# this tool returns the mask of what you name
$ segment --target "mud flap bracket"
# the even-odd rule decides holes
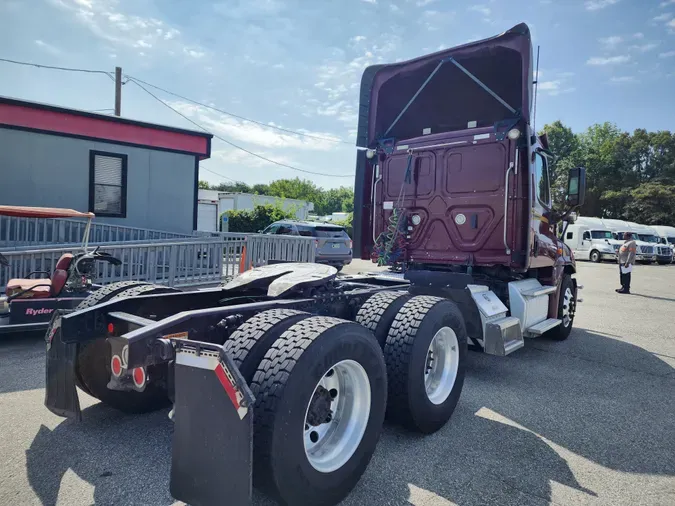
[[[173,415],[174,423],[170,491],[173,497],[192,506],[207,506],[224,504],[239,505],[250,504],[252,489],[253,395],[235,365],[220,345],[192,341],[172,340],[175,347],[174,382],[175,401]]]

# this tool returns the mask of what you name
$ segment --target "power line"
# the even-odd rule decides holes
[[[125,74],[127,80],[121,84],[126,84],[130,79],[168,94],[199,106],[213,110],[228,116],[259,125],[263,127],[280,131],[291,134],[329,142],[353,145],[353,143],[342,139],[316,135],[272,125],[248,118],[189,98],[161,87],[137,78],[131,75]],[[30,66],[37,68],[75,72],[103,74],[110,78],[114,82],[115,80],[111,73],[106,71],[100,70],[75,68],[36,64],[33,63],[0,58],[0,61],[11,63],[19,65]]]
[[[236,183],[240,183],[240,181],[235,180],[229,177],[211,170],[207,168],[200,165],[200,170],[205,170],[215,175],[233,182]]]
[[[102,70],[98,70],[75,68],[46,65],[32,63],[2,58],[0,58],[0,61],[19,65],[36,67],[37,68],[55,70],[74,72],[86,73],[99,74],[103,74],[107,76],[114,81],[114,77],[108,72]]]
[[[257,124],[263,127],[273,129],[292,134],[325,141],[353,145],[353,143],[342,139],[319,136],[285,128],[271,125],[235,114],[207,104],[202,103],[152,84],[129,75],[124,75],[129,79],[131,79],[143,84],[196,105],[210,109],[232,117],[256,124]]]
[[[273,164],[293,170],[309,174],[330,177],[353,177],[353,175],[340,175],[315,172],[303,169],[287,164],[271,159],[240,146],[214,133],[213,136],[231,146],[247,153],[253,156]],[[130,76],[128,76],[131,82],[132,82],[156,100],[200,129],[210,134],[209,130],[204,127],[176,109],[158,97],[146,88],[139,82]]]

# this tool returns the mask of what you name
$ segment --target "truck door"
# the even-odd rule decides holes
[[[531,232],[532,236],[530,258],[530,268],[551,267],[555,262],[558,246],[554,231],[549,219],[552,205],[548,167],[548,159],[544,152],[535,149],[530,156],[531,166],[531,175],[532,209]]]
[[[590,250],[592,242],[592,238],[590,230],[584,230],[581,236],[581,240],[579,246],[579,256],[583,258],[589,258]]]

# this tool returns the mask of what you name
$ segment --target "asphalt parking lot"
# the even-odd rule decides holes
[[[419,506],[474,505],[641,505],[675,505],[675,266],[637,266],[633,275],[633,296],[617,295],[618,270],[615,264],[580,264],[578,277],[585,286],[572,335],[567,341],[528,340],[525,348],[504,359],[470,352],[466,382],[459,404],[450,422],[436,434],[424,438],[387,424],[375,455],[362,480],[344,504],[349,506],[414,504]],[[103,406],[81,392],[84,421],[78,424],[55,417],[44,406],[44,348],[41,335],[0,340],[0,505],[175,505],[168,491],[171,426],[166,411],[140,416],[126,416]],[[253,504],[260,506],[272,503],[257,493]],[[355,263],[346,271],[355,272],[370,265]]]

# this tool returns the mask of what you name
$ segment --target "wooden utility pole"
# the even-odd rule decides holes
[[[114,116],[121,116],[121,99],[122,77],[122,71],[121,67],[115,67],[115,93]]]

